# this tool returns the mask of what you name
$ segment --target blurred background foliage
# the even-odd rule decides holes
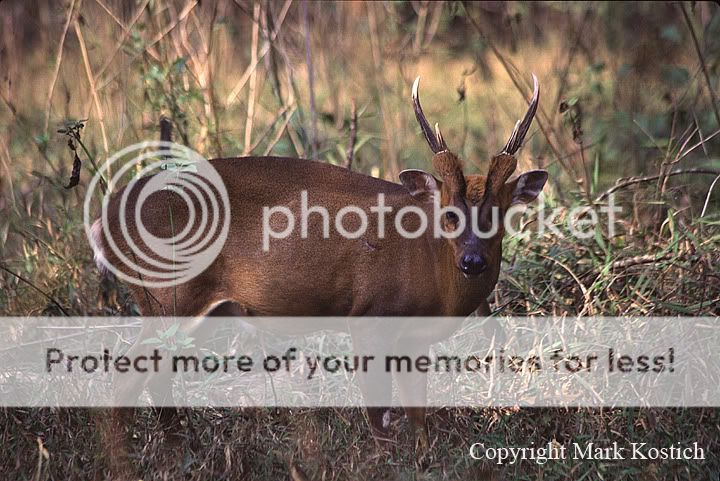
[[[551,174],[545,197],[561,206],[601,199],[602,192],[619,182],[639,176],[660,176],[616,191],[629,209],[629,233],[661,232],[668,224],[668,214],[682,213],[684,226],[704,212],[706,224],[718,210],[718,194],[712,195],[713,170],[720,169],[720,118],[718,96],[720,73],[720,6],[710,2],[367,2],[307,2],[296,0],[177,0],[67,0],[58,2],[6,0],[0,6],[0,243],[1,281],[12,287],[0,295],[0,311],[19,314],[58,309],[46,298],[59,299],[81,313],[98,307],[87,279],[97,279],[82,232],[79,206],[94,166],[116,151],[140,140],[158,139],[160,117],[171,119],[175,139],[210,158],[265,154],[314,158],[340,165],[346,164],[354,102],[358,119],[352,169],[393,181],[404,168],[429,168],[430,154],[413,116],[409,94],[413,79],[421,74],[421,96],[429,120],[439,122],[450,146],[465,160],[468,172],[483,171],[526,108],[534,72],[541,84],[540,109],[519,158],[521,170],[545,167]],[[85,120],[79,157],[85,163],[76,189],[65,190],[73,164],[67,136],[57,129]],[[704,174],[666,176],[671,170],[706,169]],[[661,250],[674,243],[667,230],[656,239]],[[618,253],[598,246],[606,263],[616,259]],[[642,246],[622,237],[618,246]]]

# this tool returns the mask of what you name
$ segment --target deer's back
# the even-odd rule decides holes
[[[222,178],[229,195],[231,220],[228,238],[216,261],[203,273],[191,281],[172,289],[156,289],[151,292],[161,303],[169,304],[183,298],[180,314],[195,315],[209,303],[221,298],[237,301],[252,313],[268,315],[312,315],[413,314],[431,311],[441,304],[434,294],[438,288],[431,270],[434,260],[429,238],[408,239],[401,237],[394,228],[394,215],[402,206],[416,203],[402,186],[320,162],[272,157],[216,159],[211,162]],[[189,214],[184,202],[173,190],[155,192],[143,205],[141,217],[145,228],[158,237],[170,237],[181,229]],[[335,223],[338,211],[349,204],[367,212],[367,229],[356,238],[348,238],[338,233]],[[295,219],[295,227],[285,239],[270,239],[266,249],[263,241],[268,228],[280,233],[286,226],[287,216],[278,214],[271,216],[267,225],[263,225],[264,210],[280,206],[290,209]],[[325,238],[322,215],[315,213],[308,214],[307,237],[301,233],[301,193],[307,191],[308,205],[326,209],[329,215],[329,236]],[[378,203],[379,194],[383,194],[385,204],[394,210],[386,215],[384,236],[380,235],[377,215],[368,210]],[[124,222],[135,232],[134,196],[130,194]],[[347,214],[342,225],[347,231],[354,232],[361,227],[357,214]],[[121,195],[122,189],[111,200],[111,227],[119,224],[119,213],[112,206]],[[403,299],[418,299],[426,305],[405,306]],[[413,230],[414,216],[406,216],[405,228]],[[135,297],[143,297],[141,290],[136,288]]]

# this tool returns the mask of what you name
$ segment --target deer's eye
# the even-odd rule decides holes
[[[445,213],[446,219],[449,222],[454,224],[458,222],[459,221],[459,217],[458,216],[455,212],[449,211]]]

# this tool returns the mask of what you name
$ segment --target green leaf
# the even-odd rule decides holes
[[[178,58],[174,61],[172,66],[173,70],[177,73],[182,73],[185,71],[188,59],[186,59],[188,58],[183,56]]]
[[[660,37],[665,40],[669,41],[676,44],[682,44],[682,36],[678,28],[674,25],[667,25],[661,30]]]
[[[179,328],[179,323],[176,323],[169,328],[167,330],[165,333],[166,337],[169,338],[175,335],[177,332]]]
[[[617,75],[619,77],[623,77],[628,75],[633,69],[632,65],[628,63],[623,63],[618,70]]]
[[[606,66],[606,62],[598,62],[591,65],[590,68],[594,73],[599,73],[605,70]]]
[[[690,79],[690,75],[687,69],[682,67],[674,66],[663,66],[661,70],[661,75],[664,81],[668,83],[674,87],[681,87],[685,85]]]

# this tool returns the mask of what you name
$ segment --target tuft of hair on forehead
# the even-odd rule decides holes
[[[443,151],[433,155],[432,163],[435,170],[441,178],[443,182],[443,187],[447,187],[452,194],[457,194],[463,197],[465,196],[466,186],[462,163],[456,155],[448,151]]]
[[[486,179],[485,190],[485,195],[498,195],[506,181],[510,178],[516,169],[517,165],[517,161],[514,156],[507,154],[498,154],[492,158]]]
[[[486,177],[481,175],[470,175],[466,177],[467,190],[466,197],[472,204],[479,205],[484,197]]]

